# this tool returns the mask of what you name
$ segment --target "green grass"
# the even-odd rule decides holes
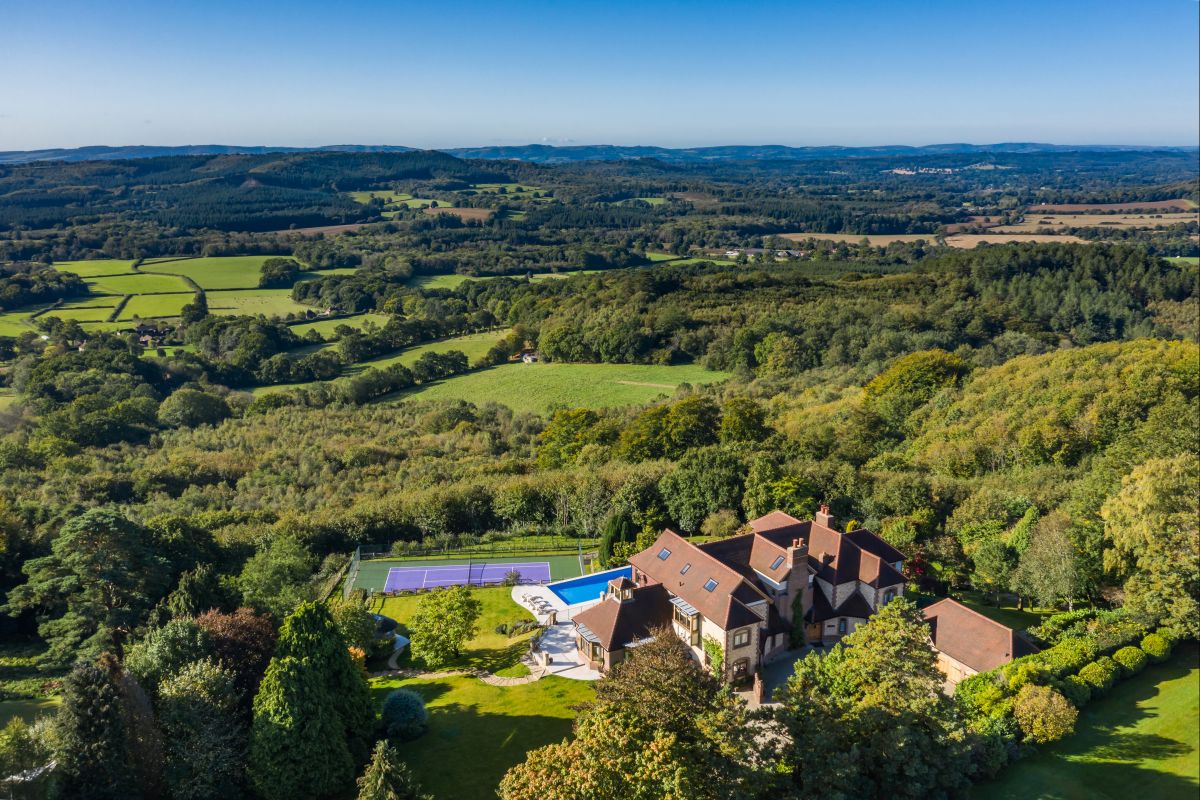
[[[1175,257],[1169,257],[1167,260],[1194,265],[1200,265],[1200,257],[1194,256],[1179,256]]]
[[[145,265],[141,268],[143,272],[176,275],[188,277],[203,289],[251,289],[257,287],[262,263],[269,259],[283,256],[257,256],[209,257],[177,260]]]
[[[133,274],[132,260],[116,259],[96,259],[91,260],[56,262],[54,266],[57,270],[76,274],[83,278],[94,277],[104,275]]]
[[[432,793],[437,800],[494,800],[500,780],[508,769],[524,760],[529,750],[568,738],[577,706],[595,699],[591,682],[549,677],[530,684],[498,688],[466,676],[430,680],[414,679],[379,679],[372,681],[373,694],[380,705],[390,690],[402,687],[418,692],[426,701],[430,714],[428,731],[418,739],[401,744],[403,757],[426,792]]]
[[[552,580],[561,580],[582,575],[578,554],[557,552],[553,554],[525,554],[509,556],[494,556],[483,553],[473,554],[463,553],[431,558],[397,558],[362,560],[354,587],[377,591],[383,591],[389,569],[396,567],[430,566],[441,567],[452,565],[474,563],[514,563],[547,562],[550,567]],[[481,592],[499,591],[491,588],[483,588]],[[492,623],[507,621],[507,617]],[[505,594],[510,604],[512,598]]]
[[[1133,797],[1160,800],[1194,800],[1200,792],[1200,725],[1198,650],[1195,642],[1182,644],[1168,663],[1149,667],[1141,674],[1118,684],[1107,697],[1094,700],[1081,712],[1075,734],[1009,767],[998,780],[974,788],[972,800],[1128,800]]]
[[[252,289],[245,290],[210,291],[206,293],[207,300],[210,312],[214,314],[284,316],[289,313],[301,314],[314,308],[298,303],[292,299],[290,289]]]
[[[448,275],[434,275],[414,276],[409,281],[409,285],[422,289],[446,289],[453,290],[468,280],[477,280],[484,279],[460,274],[452,274]]]
[[[29,321],[29,314],[33,311],[40,310],[43,306],[38,306],[33,308],[17,309],[11,311],[0,313],[0,336],[16,337],[23,333],[36,330]]]
[[[670,394],[681,383],[699,384],[716,382],[728,378],[728,373],[710,371],[696,365],[662,366],[638,365],[541,363],[537,364],[508,364],[477,371],[414,389],[390,398],[396,400],[433,400],[460,399],[475,403],[494,401],[508,406],[515,411],[545,412],[556,406],[577,407],[606,407],[645,403]]]
[[[708,262],[716,265],[727,266],[733,266],[737,263],[731,260],[715,257],[692,257],[688,258],[682,258],[672,262],[675,265],[687,265]]]
[[[61,701],[59,697],[44,699],[21,699],[0,701],[0,728],[4,727],[13,718],[20,717],[27,723],[31,723],[39,717],[51,715],[56,711]]]
[[[349,192],[350,197],[357,202],[364,204],[368,204],[373,197],[378,197],[383,199],[386,204],[391,204],[402,201],[412,199],[412,194],[397,193],[391,190],[371,190],[369,191],[359,191]]]
[[[152,295],[139,295],[132,297],[122,310],[119,320],[124,321],[132,320],[135,316],[143,319],[152,318],[160,318],[178,316],[183,306],[193,301],[195,293],[187,293]]]
[[[646,252],[646,258],[651,262],[657,262],[672,261],[680,259],[681,257],[669,253],[655,252]]]
[[[16,404],[18,399],[15,393],[7,389],[0,389],[0,412],[6,411]]]
[[[182,292],[192,291],[191,287],[183,280],[171,275],[149,274],[131,274],[84,279],[94,295],[115,295]]]
[[[343,325],[356,329],[362,329],[368,322],[372,322],[381,327],[390,319],[389,315],[370,313],[366,313],[353,316],[333,319],[325,319],[291,326],[292,332],[299,336],[304,336],[309,330],[314,330],[324,337],[334,336],[335,329]]]
[[[463,352],[467,357],[469,363],[473,363],[484,355],[502,338],[506,335],[506,331],[489,331],[466,335],[420,345],[406,349],[398,353],[381,357],[351,365],[343,370],[343,375],[348,376],[360,373],[369,368],[381,369],[397,364],[410,366],[425,353],[444,353],[455,350]]]

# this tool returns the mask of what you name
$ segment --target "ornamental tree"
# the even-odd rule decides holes
[[[1039,743],[1047,743],[1056,741],[1073,733],[1078,713],[1076,707],[1061,694],[1050,687],[1031,684],[1025,684],[1017,694],[1013,707],[1014,717],[1028,741]]]
[[[465,643],[475,636],[482,606],[467,586],[452,586],[441,589],[436,589],[422,596],[408,627],[411,639],[412,655],[431,667],[442,666],[461,655]]]

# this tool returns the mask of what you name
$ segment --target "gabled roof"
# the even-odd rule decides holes
[[[869,603],[863,595],[858,591],[854,591],[834,610],[834,616],[843,617],[849,617],[865,619],[871,616],[873,611]]]
[[[946,598],[925,608],[924,614],[935,649],[979,672],[988,671],[1011,661],[1015,658],[1037,652],[1037,648],[1006,626],[1002,625],[950,598]]]
[[[743,572],[719,557],[718,553],[728,557],[746,547],[749,542],[726,540],[714,544],[722,546],[707,549],[694,545],[670,529],[665,529],[651,547],[630,557],[630,562],[635,568],[657,583],[661,584],[672,594],[684,599],[704,616],[725,630],[761,620],[746,604],[767,601],[767,596],[746,579]],[[715,582],[711,590],[704,588],[710,581]]]
[[[852,581],[861,581],[876,588],[903,584],[905,579],[888,562],[903,560],[903,555],[868,530],[860,530],[845,534],[816,521],[801,521],[781,511],[775,511],[748,523],[756,535],[779,547],[787,547],[795,538],[807,543],[809,564],[816,576],[835,586]]]
[[[633,589],[632,600],[621,602],[617,597],[611,596],[572,617],[577,628],[588,630],[607,652],[622,648],[632,641],[649,637],[654,628],[671,624],[671,608],[666,591],[661,585],[654,584]]]

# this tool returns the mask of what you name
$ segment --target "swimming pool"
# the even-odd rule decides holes
[[[619,577],[632,577],[632,568],[627,566],[620,568],[606,571],[555,583],[548,584],[547,587],[568,606],[599,599],[609,581]]]

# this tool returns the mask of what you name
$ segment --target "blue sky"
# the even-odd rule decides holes
[[[539,142],[692,145],[719,144],[866,144],[1025,141],[1072,143],[1196,144],[1200,136],[1200,4],[1195,0],[1041,0],[1037,2],[798,0],[791,2],[576,2],[360,0],[333,2],[258,0],[55,1],[2,0],[0,15],[0,150],[86,145],[223,143],[293,145],[360,143],[441,147]]]

